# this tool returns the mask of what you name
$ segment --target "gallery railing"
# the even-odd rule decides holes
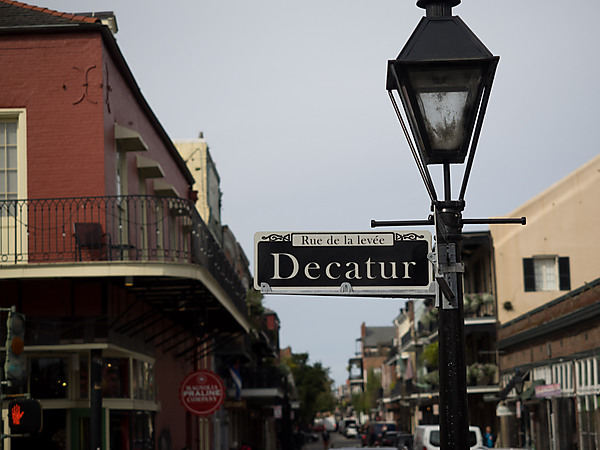
[[[245,288],[219,245],[198,213],[193,202],[180,198],[145,196],[114,196],[110,197],[92,197],[10,200],[0,201],[0,266],[20,264],[115,262],[175,262],[197,264],[207,269],[215,279],[229,294],[241,311],[245,311]]]

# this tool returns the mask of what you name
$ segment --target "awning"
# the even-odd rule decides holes
[[[148,147],[144,141],[139,133],[135,131],[115,123],[115,138],[119,145],[119,150],[124,152],[137,151],[147,151]]]
[[[164,178],[164,172],[162,168],[158,162],[146,157],[142,156],[138,154],[136,157],[136,163],[139,174],[141,178]]]
[[[161,197],[180,197],[179,193],[173,185],[160,179],[154,179],[154,195]]]

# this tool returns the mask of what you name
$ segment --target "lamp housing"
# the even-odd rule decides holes
[[[480,128],[499,57],[493,55],[458,16],[444,15],[423,17],[397,58],[388,62],[387,81],[386,86],[388,91],[397,91],[408,119],[412,134],[424,164],[463,163],[468,153],[476,128]]]

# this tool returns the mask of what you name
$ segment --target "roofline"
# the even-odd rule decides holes
[[[596,287],[596,286],[600,286],[600,277],[591,282],[587,283],[582,286],[563,295],[532,310],[528,311],[524,314],[513,319],[505,323],[500,324],[500,328],[505,328],[514,324],[522,320],[526,319],[539,312],[545,310],[549,307],[562,302],[569,299],[577,296],[586,291]]]
[[[600,162],[600,153],[580,166],[573,171],[559,179],[543,190],[519,206],[510,213],[509,216],[520,216],[523,212],[528,210],[532,205],[536,205],[544,197],[549,196],[556,192],[559,192],[563,187],[563,186],[582,174],[584,174],[592,168],[592,166]]]
[[[0,0],[0,2],[13,6],[38,12],[46,13],[46,14],[67,19],[70,20],[74,20],[86,23],[92,23],[99,22],[99,19],[95,18],[91,15],[87,15],[80,13],[70,13],[62,12],[55,10],[49,8],[36,6],[21,2],[12,0]]]
[[[195,181],[189,169],[177,150],[171,139],[154,113],[143,95],[111,31],[97,19],[92,23],[82,23],[36,26],[0,27],[0,35],[39,34],[46,34],[99,32],[107,49],[115,62],[116,65],[139,105],[155,129],[186,179],[190,188],[195,182]]]
[[[596,302],[536,326],[522,331],[506,338],[496,341],[495,348],[503,350],[522,343],[532,340],[584,323],[597,320],[600,315],[600,303]],[[541,307],[529,312],[528,314],[512,321],[509,324],[534,314],[553,305],[574,297],[588,290],[600,285],[600,279],[597,280],[548,303]]]

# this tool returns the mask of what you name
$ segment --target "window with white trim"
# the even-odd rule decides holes
[[[0,201],[23,199],[27,197],[26,130],[25,109],[0,109]],[[5,204],[1,214],[5,218],[9,209]],[[9,208],[14,208],[14,205]]]
[[[17,133],[18,121],[15,119],[4,119],[0,121],[0,200],[16,200],[18,196],[18,158]]]
[[[542,255],[523,259],[524,289],[527,292],[552,291],[557,291],[570,290],[570,266],[569,257],[561,257],[554,255]]]

